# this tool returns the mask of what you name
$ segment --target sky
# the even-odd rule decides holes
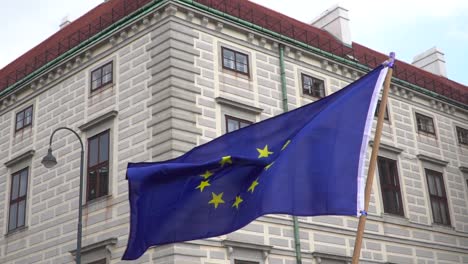
[[[444,53],[448,78],[468,86],[468,0],[448,0],[438,1],[416,0],[399,0],[387,1],[363,0],[253,0],[257,3],[304,22],[308,23],[327,9],[337,4],[349,10],[351,33],[352,41],[386,54],[392,51],[396,52],[397,59],[410,63],[415,56],[435,46]],[[17,0],[3,2],[0,11],[0,37],[0,69],[57,31],[62,20],[67,15],[71,22],[104,0]]]

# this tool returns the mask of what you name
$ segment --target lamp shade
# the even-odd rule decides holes
[[[46,168],[50,168],[54,167],[57,163],[56,159],[53,155],[52,153],[52,149],[50,148],[49,147],[47,155],[43,157],[42,161],[41,162]]]

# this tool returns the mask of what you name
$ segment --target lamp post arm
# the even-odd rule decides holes
[[[82,141],[79,135],[73,130],[67,127],[60,127],[56,129],[52,132],[52,133],[50,137],[49,147],[50,145],[51,147],[54,134],[60,130],[67,130],[71,132],[77,137],[79,141],[81,146],[81,150],[84,151],[84,146]]]

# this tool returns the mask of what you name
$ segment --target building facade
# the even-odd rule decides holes
[[[80,144],[74,135],[66,131],[56,133],[51,145],[59,164],[49,170],[40,163],[46,154],[51,133],[59,127],[67,127],[77,131],[85,147],[82,263],[119,263],[127,243],[129,228],[128,184],[125,178],[127,162],[160,161],[176,157],[225,133],[282,113],[284,103],[291,110],[330,94],[349,84],[383,61],[386,56],[355,43],[349,43],[349,31],[342,40],[334,30],[307,25],[247,1],[189,1],[185,0],[135,1],[111,0],[100,5],[0,71],[0,263],[73,263],[76,249],[80,159]],[[398,61],[392,83],[368,218],[360,263],[468,263],[468,88],[438,75],[443,58],[433,52],[417,60],[437,56],[432,66],[424,69]],[[291,216],[267,214],[239,231],[218,237],[150,248],[140,259],[129,263],[289,264],[296,262],[294,232]],[[321,216],[317,217],[298,217],[302,263],[347,263],[351,260],[358,219],[354,217]],[[336,8],[340,23],[347,19],[343,9]]]

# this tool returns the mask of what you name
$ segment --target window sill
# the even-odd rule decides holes
[[[8,237],[13,236],[17,234],[19,234],[28,230],[28,226],[23,226],[21,227],[20,227],[10,231],[7,231],[9,232],[5,234],[5,237]]]
[[[455,228],[453,226],[449,225],[440,224],[436,223],[432,223],[431,227],[435,229],[433,230],[444,231],[455,231]]]
[[[409,219],[404,216],[400,215],[386,213],[382,213],[381,216],[384,222],[389,223],[401,225],[407,225],[410,223]]]
[[[98,94],[100,94],[105,91],[111,89],[116,85],[112,82],[104,85],[93,90],[90,89],[90,91],[89,98],[93,97]]]
[[[108,201],[112,199],[112,195],[110,194],[108,195],[102,196],[94,199],[90,201],[86,201],[86,202],[87,203],[83,204],[83,208],[88,210],[90,212],[101,209],[106,207],[108,203]]]

